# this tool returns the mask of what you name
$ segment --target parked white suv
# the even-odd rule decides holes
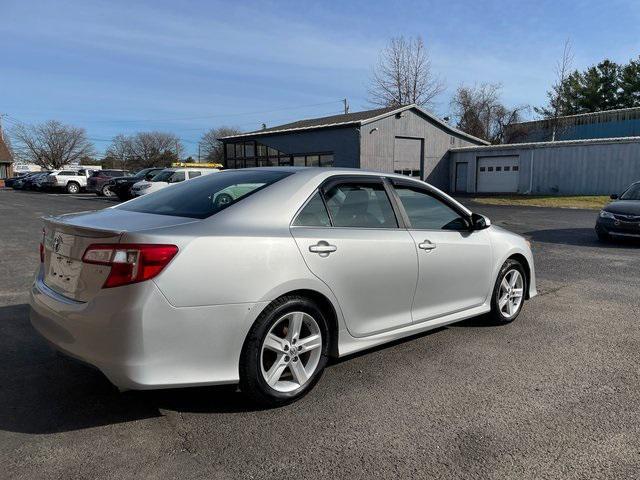
[[[63,189],[68,193],[78,193],[87,186],[87,178],[92,175],[93,170],[87,169],[73,170],[68,169],[64,170],[55,170],[46,177],[46,182],[42,185],[47,188],[54,188]]]
[[[200,176],[218,172],[219,170],[215,168],[167,168],[156,175],[150,180],[146,180],[135,183],[131,189],[132,196],[139,196],[160,190],[172,184],[178,183],[195,178]]]

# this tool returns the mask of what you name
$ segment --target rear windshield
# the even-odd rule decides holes
[[[239,171],[235,170],[229,170],[199,177],[191,181],[174,184],[167,188],[151,193],[130,201],[114,208],[137,212],[195,218],[206,218],[256,192],[290,175],[292,172],[248,170]]]

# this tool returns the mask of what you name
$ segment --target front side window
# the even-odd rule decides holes
[[[397,228],[398,224],[389,199],[382,183],[372,182],[350,182],[336,185],[326,192],[325,197],[334,227],[379,228]]]
[[[300,212],[292,224],[295,226],[320,227],[330,227],[330,220],[323,201],[319,192],[317,192],[309,201]]]
[[[460,215],[460,214],[444,203],[423,190],[416,188],[405,186],[394,186],[395,189],[406,212],[412,229],[441,230],[464,230],[468,228],[467,222]]]
[[[145,195],[115,207],[117,209],[145,213],[195,218],[201,219],[206,218],[260,190],[290,175],[290,172],[249,170],[228,170],[203,176],[193,181],[184,182],[174,186],[160,190],[149,195]]]

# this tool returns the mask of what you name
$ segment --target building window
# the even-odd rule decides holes
[[[320,166],[323,167],[333,167],[334,163],[334,158],[333,154],[327,154],[323,155],[320,155]]]
[[[227,158],[234,158],[235,156],[235,145],[230,143],[226,144],[226,152]]]
[[[498,172],[502,170],[502,167],[500,166],[496,166],[496,169],[495,167],[496,172]]]
[[[309,155],[311,156],[306,156],[306,166],[313,167],[319,167],[320,165],[320,157],[317,155]]]
[[[278,151],[275,149],[271,147],[268,147],[268,155],[271,156],[276,156],[278,155]]]
[[[236,167],[236,160],[234,159],[227,159],[226,164],[227,168],[230,169],[235,169]]]
[[[394,173],[411,177],[416,178],[420,178],[420,171],[418,170],[410,170],[406,169],[404,170],[394,170]]]
[[[253,159],[246,159],[245,162],[245,167],[248,168],[256,167],[257,166],[257,162],[255,158],[251,158]]]
[[[296,166],[302,166],[302,167],[306,166],[305,159],[305,157],[303,156],[294,156],[293,159],[293,165]]]
[[[266,157],[267,155],[267,148],[266,146],[261,144],[257,144],[257,156],[260,157]]]
[[[291,166],[292,163],[291,156],[288,156],[284,157],[280,157],[279,161],[279,165],[284,166]]]
[[[519,166],[513,166],[512,169],[513,171],[517,171],[519,170]]]
[[[506,172],[510,171],[510,166],[505,166],[504,169],[505,173]]]
[[[249,142],[244,144],[245,153],[245,157],[254,157],[255,155],[255,145],[253,142]]]
[[[243,148],[243,144],[239,143],[235,144],[235,157],[238,158],[244,158]]]
[[[480,172],[485,172],[486,170],[486,168],[484,167],[480,167]]]
[[[491,166],[487,168],[488,172],[493,172],[494,168],[495,167],[491,167]]]

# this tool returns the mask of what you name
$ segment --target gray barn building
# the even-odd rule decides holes
[[[387,172],[395,172],[421,178],[438,187],[447,189],[449,185],[449,163],[446,155],[450,148],[488,144],[483,140],[469,135],[453,127],[429,112],[415,105],[410,105],[397,108],[386,108],[304,120],[220,139],[224,144],[224,162],[226,168],[285,165],[359,168]]]
[[[640,136],[617,138],[527,143],[454,148],[449,153],[450,173],[449,191],[459,193],[508,193],[552,195],[605,195],[622,192],[632,181],[640,180]]]

